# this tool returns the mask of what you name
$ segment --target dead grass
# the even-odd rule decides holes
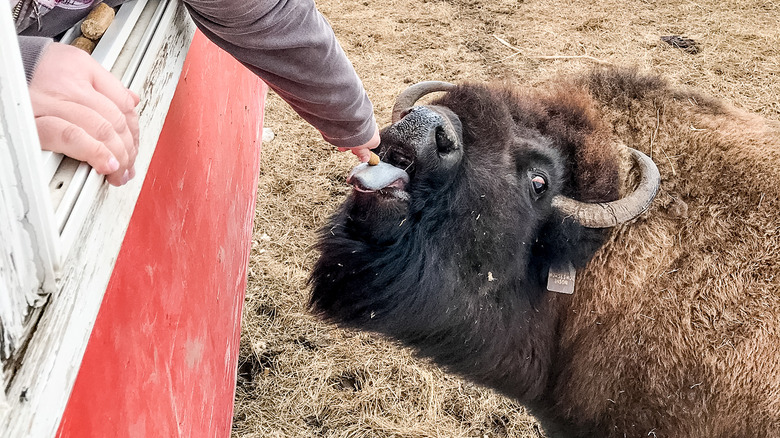
[[[347,194],[344,178],[356,161],[351,155],[337,153],[273,94],[266,109],[266,126],[275,130],[276,138],[264,147],[247,296],[245,301],[233,437],[539,437],[538,428],[522,407],[493,393],[447,375],[390,342],[324,325],[307,314],[304,305],[307,299],[306,276],[316,255],[311,249],[315,231]],[[780,4],[777,0],[713,1],[631,1],[453,0],[431,1],[391,0],[321,0],[318,7],[328,17],[373,100],[380,125],[387,124],[395,95],[412,82],[435,79],[458,82],[501,80],[534,85],[554,75],[590,67],[597,60],[619,65],[634,65],[660,73],[675,83],[691,86],[771,119],[780,120]],[[695,40],[702,51],[695,56],[661,42],[660,36],[681,35]]]

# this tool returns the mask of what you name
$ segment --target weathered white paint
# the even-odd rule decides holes
[[[146,53],[130,86],[142,99],[140,106],[141,146],[136,162],[137,177],[122,188],[109,187],[105,182],[98,185],[97,200],[87,210],[80,233],[62,267],[58,289],[52,296],[30,342],[21,367],[15,376],[6,394],[7,402],[5,409],[0,402],[0,436],[19,437],[48,437],[54,435],[72,387],[130,218],[177,82],[185,56],[194,32],[194,27],[181,2],[172,2],[164,11],[159,29],[150,40]],[[2,17],[2,41],[14,42],[9,17]],[[19,58],[17,47],[15,57],[0,52],[3,61],[2,69],[6,68],[5,60]],[[26,88],[23,82],[16,87],[26,96]],[[6,75],[0,69],[0,85]],[[3,277],[0,285],[7,284]]]
[[[81,162],[69,158],[65,158],[49,182],[49,188],[51,196],[51,200],[54,211],[57,211],[67,191],[68,191],[73,180],[73,175]]]
[[[139,66],[144,59],[153,37],[171,25],[168,21],[162,22],[170,0],[146,0],[123,4],[112,26],[119,25],[133,29],[129,31],[113,31],[111,26],[96,48],[96,53],[103,43],[112,49],[106,49],[110,54],[110,60],[105,60],[101,63],[128,87],[137,74],[144,75],[144,71],[139,71]],[[90,167],[84,172],[76,172],[70,185],[79,188],[62,208],[58,209],[55,214],[58,220],[60,238],[58,242],[58,259],[54,262],[56,266],[65,259],[78,241],[81,228],[88,220],[92,206],[98,196],[105,178]],[[125,60],[136,59],[134,63],[130,63]]]
[[[54,153],[50,151],[41,151],[41,159],[43,168],[42,175],[43,181],[50,181],[57,170],[64,156],[58,153]]]
[[[13,158],[5,142],[4,127],[0,123],[0,206],[0,241],[1,245],[0,256],[0,333],[2,337],[0,341],[0,358],[8,360],[21,343],[24,330],[24,318],[28,312],[28,305],[25,298],[28,293],[38,291],[39,287],[38,271],[35,261],[35,254],[30,237],[23,224],[25,213],[23,202],[17,187]]]
[[[136,47],[139,49],[134,51],[124,50],[120,53],[113,67],[112,72],[119,77],[125,86],[129,86],[135,75],[141,62],[145,56],[146,50],[167,7],[171,0],[148,0],[139,18],[139,21],[151,23],[144,32],[134,32],[129,36],[126,47]]]
[[[39,145],[18,46],[10,14],[9,8],[0,8],[0,68],[0,203],[0,301],[0,358],[7,360],[20,345],[29,327],[26,320],[32,309],[44,303],[46,295],[56,290],[55,275],[52,262],[56,235],[51,225],[51,209],[47,190],[40,176],[41,167]],[[4,382],[9,377],[4,375]]]
[[[60,188],[55,188],[51,191],[55,214],[55,225],[58,232],[62,231],[69,219],[78,198],[82,196],[82,189],[87,178],[90,172],[91,167],[86,163],[66,158],[54,176],[53,181],[61,180],[67,184]],[[61,253],[58,259],[62,260],[63,256]],[[93,193],[91,199],[93,202],[95,198]],[[60,199],[56,202],[55,196]],[[50,182],[50,191],[52,188]]]

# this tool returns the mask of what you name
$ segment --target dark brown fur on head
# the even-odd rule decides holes
[[[433,103],[451,108],[467,124],[464,141],[467,145],[476,143],[478,138],[480,144],[503,144],[497,137],[518,133],[529,135],[540,135],[551,140],[551,146],[560,151],[573,178],[565,194],[587,202],[615,200],[618,196],[619,182],[618,150],[608,128],[604,125],[591,97],[581,89],[568,84],[549,90],[533,90],[517,91],[511,87],[498,85],[490,86],[473,84],[450,93]]]
[[[780,140],[760,119],[694,93],[674,89],[658,78],[631,70],[603,69],[574,80],[560,80],[543,89],[527,90],[495,85],[463,84],[435,101],[429,119],[456,118],[462,158],[444,162],[436,126],[427,131],[405,119],[383,130],[379,154],[387,162],[409,170],[406,200],[355,191],[323,229],[318,245],[321,255],[312,272],[312,310],[330,321],[395,337],[454,372],[516,398],[530,408],[553,437],[606,437],[647,436],[685,438],[703,437],[780,436],[780,411],[772,394],[780,384],[780,359],[775,351],[780,324],[780,234],[776,225],[780,207]],[[653,155],[662,175],[662,189],[650,211],[635,222],[609,230],[586,229],[552,209],[549,198],[559,194],[590,202],[615,200],[627,182],[621,150],[623,144]],[[545,291],[548,268],[569,262],[578,268],[576,292],[570,296]],[[544,175],[549,183],[543,194],[534,194],[533,176]],[[411,145],[409,137],[432,140],[429,146]]]
[[[569,263],[582,267],[602,244],[608,232],[583,227],[550,208],[551,197],[561,193],[585,201],[613,201],[619,193],[617,149],[585,93],[562,89],[560,96],[521,94],[501,87],[471,84],[458,87],[432,104],[453,112],[459,123],[462,157],[455,166],[444,168],[436,154],[428,154],[408,138],[427,128],[409,117],[384,130],[378,153],[385,161],[409,170],[408,202],[378,195],[354,192],[322,232],[319,247],[322,254],[311,276],[313,310],[330,319],[348,325],[385,333],[409,343],[455,371],[495,387],[508,394],[531,401],[542,396],[554,347],[556,316],[544,288],[549,267]],[[537,195],[532,191],[531,178],[538,173],[547,179],[547,191]],[[521,336],[502,336],[507,330]],[[498,336],[501,342],[485,342]]]

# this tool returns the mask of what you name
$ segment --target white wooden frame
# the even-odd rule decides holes
[[[29,317],[30,308],[40,307],[48,295],[56,290],[54,266],[56,234],[49,213],[52,209],[48,192],[41,175],[40,148],[19,50],[12,24],[0,26],[0,41],[8,42],[0,45],[0,110],[0,288],[0,328],[3,338],[0,342],[3,347],[0,358],[6,357],[19,346],[25,336],[24,318]],[[5,4],[0,9],[0,18],[6,23],[12,23],[9,8]]]
[[[146,40],[149,44],[145,57],[136,57],[137,66],[133,66],[132,54],[120,53],[116,63],[122,69],[133,69],[138,72],[128,87],[141,96],[140,110],[141,146],[135,164],[137,177],[121,188],[110,187],[105,183],[98,184],[97,199],[88,211],[82,228],[59,272],[54,271],[53,250],[40,243],[45,240],[39,235],[53,229],[52,223],[44,223],[48,213],[52,217],[51,205],[45,205],[47,197],[35,195],[49,192],[35,171],[42,172],[43,164],[40,155],[13,155],[26,148],[36,152],[39,148],[15,37],[8,8],[0,8],[0,106],[0,240],[0,301],[0,313],[5,309],[4,296],[50,296],[18,370],[6,391],[0,391],[0,437],[54,437],[72,388],[107,285],[147,170],[181,71],[185,55],[194,34],[194,26],[180,1],[172,1],[162,12],[161,30],[152,34],[129,35],[130,40]],[[6,245],[6,232],[18,236],[12,248]],[[11,123],[10,113],[19,115]]]

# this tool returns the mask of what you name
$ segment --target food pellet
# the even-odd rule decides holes
[[[368,163],[369,165],[374,166],[378,164],[379,164],[380,160],[379,156],[376,154],[372,152],[371,153]]]
[[[104,3],[100,3],[90,12],[82,23],[81,30],[83,36],[92,40],[96,40],[100,39],[114,19],[115,13],[113,9]]]
[[[71,45],[87,52],[91,54],[95,48],[97,43],[94,41],[89,39],[82,36],[79,36],[71,42],[70,46]]]

